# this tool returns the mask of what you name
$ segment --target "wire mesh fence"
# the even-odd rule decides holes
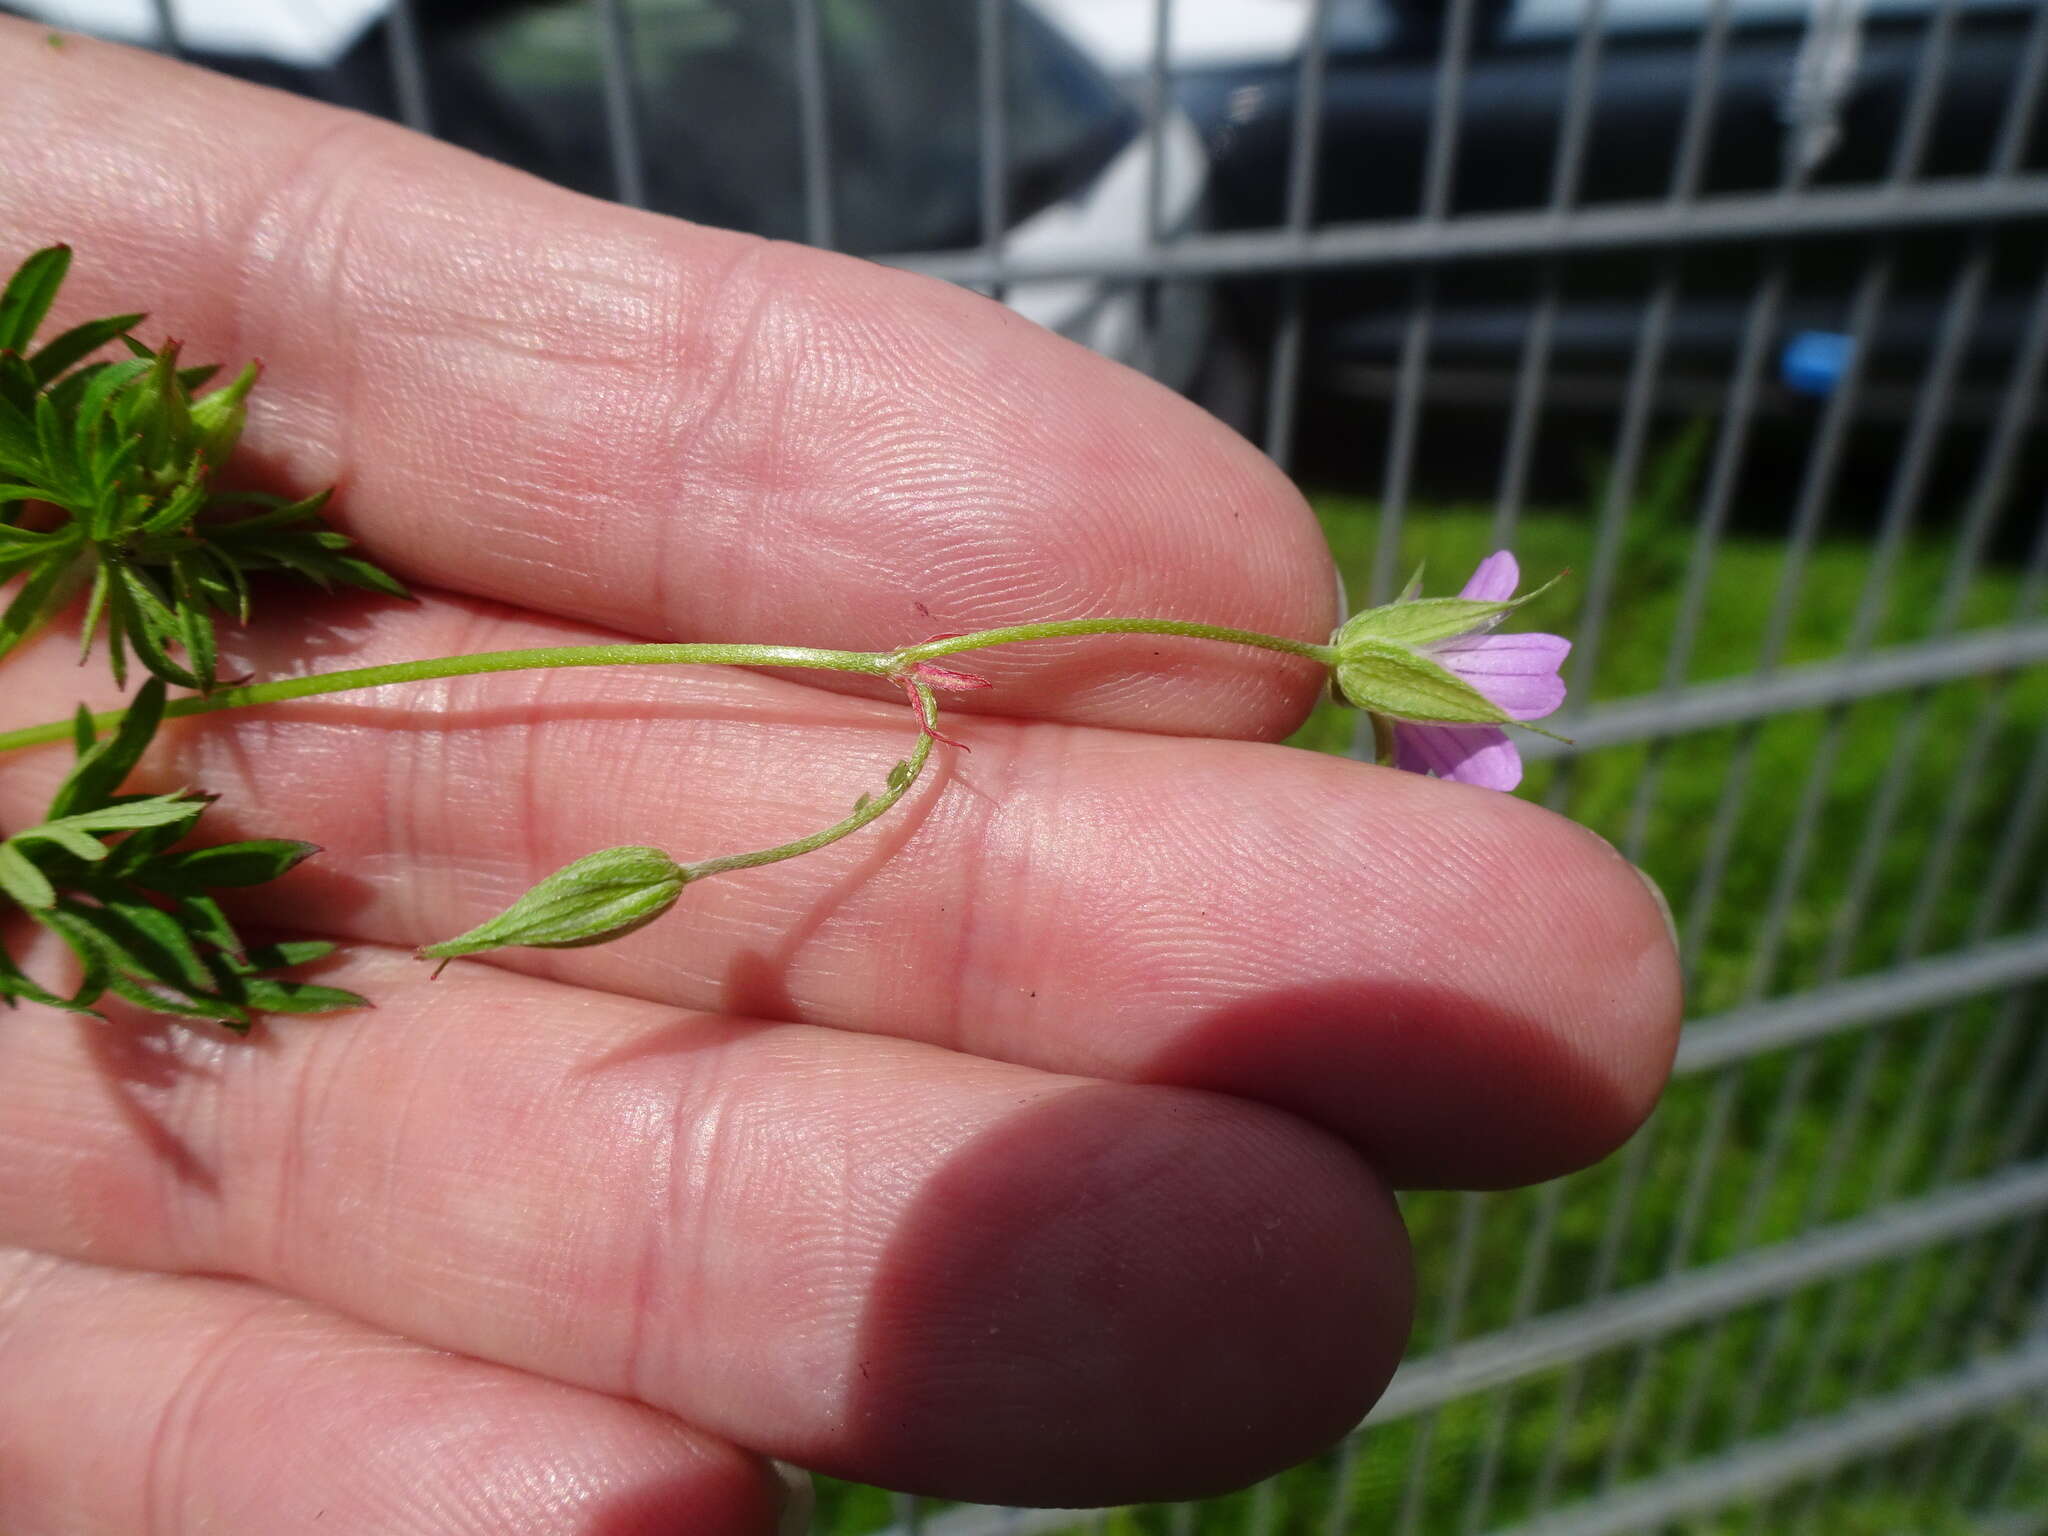
[[[368,62],[351,102],[517,160],[479,127],[482,64],[588,127],[527,142],[522,163],[622,201],[703,216],[671,175],[696,98],[675,71],[737,35],[772,82],[748,130],[785,146],[761,225],[974,285],[1205,398],[1302,474],[1358,598],[1384,599],[1422,555],[1449,565],[1499,545],[1578,574],[1531,622],[1574,635],[1572,747],[1538,744],[1527,792],[1606,834],[1671,896],[1692,1004],[1675,1085],[1645,1131],[1602,1166],[1531,1191],[1410,1196],[1424,1304],[1413,1353],[1361,1430],[1325,1458],[1227,1500],[1090,1514],[945,1506],[853,1487],[826,1490],[821,1530],[962,1536],[1074,1531],[1566,1536],[1671,1532],[2038,1532],[2048,1522],[2048,649],[2048,447],[2040,394],[2048,352],[2048,5],[2034,0],[1272,0],[1298,21],[1282,46],[1235,55],[1215,41],[1254,0],[1028,5],[1015,0],[580,0],[496,9],[399,0],[349,55]],[[913,140],[934,164],[918,196],[950,211],[908,240],[873,204],[908,173],[874,160]],[[152,0],[156,44],[209,60],[191,0]],[[1304,727],[1303,744],[1370,753],[1333,714]],[[944,56],[938,83],[912,78],[916,49]],[[479,15],[529,28],[483,38]]]

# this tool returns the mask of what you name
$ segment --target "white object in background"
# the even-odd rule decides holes
[[[1842,113],[1853,86],[1860,53],[1865,0],[1811,0],[1806,29],[1780,111],[1787,130],[1785,153],[1787,168],[1792,175],[1805,176],[1816,169],[1840,142]]]
[[[169,8],[181,45],[209,53],[258,55],[301,67],[316,68],[333,64],[388,7],[386,0],[176,0]],[[143,46],[163,46],[156,0],[29,0],[22,8],[49,25]]]
[[[1182,69],[1283,61],[1296,56],[1304,42],[1312,12],[1311,0],[1171,0],[1168,42],[1169,66]],[[1159,0],[1032,0],[1033,6],[1094,59],[1105,72],[1122,81],[1142,76],[1151,68]]]

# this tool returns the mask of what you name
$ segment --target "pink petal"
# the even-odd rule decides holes
[[[1433,772],[1440,778],[1502,791],[1514,790],[1522,778],[1522,766],[1518,751],[1500,728],[1486,725],[1427,725],[1396,721],[1396,766],[1414,772]]]
[[[1505,601],[1513,597],[1519,582],[1519,567],[1512,553],[1502,549],[1481,562],[1463,588],[1460,595],[1466,599],[1492,602]]]
[[[1534,720],[1554,712],[1563,702],[1566,690],[1558,670],[1570,649],[1570,642],[1561,637],[1536,632],[1504,635],[1466,635],[1430,646],[1430,654],[1454,673],[1464,678],[1515,719]]]

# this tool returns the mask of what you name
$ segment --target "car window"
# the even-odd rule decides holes
[[[820,7],[837,244],[861,253],[973,244],[980,221],[978,47],[974,8],[949,0],[824,0]],[[637,101],[643,122],[649,202],[658,209],[777,237],[804,237],[803,141],[793,7],[750,0],[630,0],[626,6]],[[608,193],[613,184],[603,97],[602,35],[596,9],[578,0],[500,8],[465,24],[431,29],[436,64],[464,87],[465,109],[436,124],[446,136],[589,192]],[[1084,185],[1136,132],[1135,113],[1087,61],[1026,11],[1010,12],[1007,125],[1013,222]]]

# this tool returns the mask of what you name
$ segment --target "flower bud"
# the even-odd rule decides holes
[[[232,382],[192,402],[188,413],[196,450],[209,467],[224,464],[236,447],[246,420],[246,399],[260,372],[260,365],[253,362],[245,367]]]

